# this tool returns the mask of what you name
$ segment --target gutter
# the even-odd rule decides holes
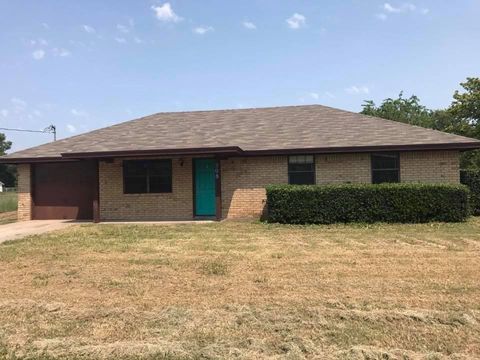
[[[476,149],[480,149],[480,141],[475,142],[457,143],[425,144],[397,145],[384,145],[364,146],[342,147],[297,148],[283,149],[257,150],[252,150],[244,151],[243,156],[276,155],[301,154],[329,154],[352,153],[380,152],[397,151],[407,152],[414,151],[451,150],[456,150],[463,151]]]
[[[397,145],[383,145],[340,147],[299,148],[279,149],[253,150],[244,150],[237,146],[202,148],[166,149],[138,150],[105,151],[101,152],[79,152],[61,153],[61,156],[55,157],[22,157],[18,158],[6,156],[0,158],[0,163],[7,164],[37,163],[54,162],[77,161],[84,159],[106,159],[120,157],[134,157],[177,156],[212,155],[229,157],[244,156],[290,155],[297,154],[329,154],[352,153],[359,153],[397,151],[407,152],[414,151],[453,150],[463,151],[476,149],[480,149],[480,141],[457,143],[423,144]]]
[[[244,152],[240,147],[234,146],[230,146],[228,147],[196,148],[172,149],[139,150],[108,151],[102,152],[92,152],[62,153],[61,156],[65,159],[70,159],[107,158],[124,157],[143,156],[188,155],[240,155]]]

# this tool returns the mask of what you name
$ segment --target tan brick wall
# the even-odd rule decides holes
[[[234,158],[221,161],[222,189],[222,215],[224,218],[259,217],[264,210],[266,197],[265,186],[271,184],[288,183],[288,168],[286,156],[278,156],[276,157],[256,157]]]
[[[316,165],[316,184],[322,184],[351,183],[371,183],[371,173],[370,154],[364,154],[358,153],[356,154],[339,154],[317,155],[315,159]]]
[[[192,219],[193,215],[192,194],[192,160],[187,158],[183,159],[172,159],[172,193],[150,194],[123,194],[123,180],[122,159],[117,159],[112,163],[101,161],[99,167],[99,176],[100,216],[101,220],[179,220]],[[181,163],[183,160],[183,167]]]
[[[18,195],[18,208],[17,212],[18,220],[21,221],[31,220],[32,216],[32,207],[31,184],[31,164],[19,164],[17,167],[17,179],[18,183],[17,187]]]
[[[222,205],[224,218],[258,217],[263,213],[265,204],[265,185],[288,183],[288,165],[286,155],[276,157],[246,158],[237,158],[222,161]],[[431,152],[417,152],[401,153],[400,157],[401,177],[401,182],[422,182],[435,183],[440,182],[459,183],[459,151],[433,151]],[[315,156],[316,168],[316,180],[317,184],[340,183],[371,183],[371,169],[370,154],[359,154],[341,154],[319,155]]]
[[[189,219],[193,218],[192,183],[192,159],[184,158],[184,164],[180,167],[180,159],[173,159],[173,192],[169,194],[123,194],[122,160],[117,158],[114,163],[100,162],[100,212],[102,220],[166,220]],[[270,157],[256,157],[232,158],[221,161],[222,185],[222,218],[259,217],[265,209],[265,186],[269,184],[280,184],[288,182],[288,169],[287,156],[274,156]],[[459,183],[459,151],[433,151],[431,152],[416,152],[400,153],[401,182],[442,182]],[[337,183],[371,183],[370,154],[332,154],[332,155],[316,155],[316,179],[318,184]]]
[[[429,151],[427,152],[406,152],[400,154],[400,176],[402,182],[415,182],[438,183],[459,183],[460,179],[459,168],[460,170],[459,157],[459,151]]]

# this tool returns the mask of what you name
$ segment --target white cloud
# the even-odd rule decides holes
[[[43,24],[42,22],[42,26],[46,29],[49,29],[50,28],[49,24],[44,22]]]
[[[48,41],[42,38],[38,38],[40,39],[34,39],[30,40],[30,45],[34,46],[38,45],[39,46],[46,46],[48,45]]]
[[[248,21],[244,21],[243,24],[243,26],[247,29],[251,30],[255,30],[257,29],[256,25],[252,22]]]
[[[151,7],[155,14],[158,20],[165,22],[178,22],[182,20],[184,20],[174,12],[169,2],[166,3],[160,6],[153,6]]]
[[[320,101],[324,101],[328,99],[334,99],[336,95],[328,91],[326,91],[322,93],[318,92],[310,92],[305,94],[305,96],[300,97],[298,100],[303,103],[307,102],[308,100],[312,100],[316,102]]]
[[[75,109],[71,109],[71,114],[75,116],[76,117],[88,117],[88,113],[82,110]]]
[[[395,13],[396,12],[401,12],[401,9],[400,8],[396,8],[389,4],[390,3],[385,3],[383,7],[387,12]]]
[[[66,126],[68,131],[71,133],[75,133],[77,130],[75,126],[71,124],[67,124]]]
[[[305,26],[306,24],[306,17],[303,15],[298,13],[294,13],[291,17],[286,20],[286,21],[288,25],[291,29],[298,29]]]
[[[38,50],[37,50],[32,53],[32,57],[36,60],[40,60],[44,58],[45,56],[45,51],[40,49]]]
[[[121,24],[117,24],[117,27],[116,25],[117,30],[123,33],[128,33],[130,32],[130,28],[126,26]]]
[[[17,114],[24,113],[27,107],[27,102],[19,98],[15,97],[14,97],[10,99],[10,101],[12,105],[12,109],[13,113]]]
[[[41,111],[40,111],[36,109],[36,110],[33,111],[33,115],[38,116],[36,117],[41,117],[42,115]]]
[[[27,105],[26,101],[23,100],[19,98],[13,97],[15,98],[11,98],[11,103],[15,106],[13,107],[20,108],[25,108]]]
[[[71,52],[69,50],[62,48],[53,48],[52,51],[54,56],[65,57],[67,57],[71,55]]]
[[[82,25],[83,28],[85,32],[92,34],[96,32],[95,28],[91,27],[93,26],[86,25]]]
[[[1,109],[0,111],[0,115],[4,116],[2,117],[7,117],[9,113],[7,109]]]
[[[350,87],[345,89],[346,92],[350,94],[369,94],[370,91],[368,87],[363,85],[364,86],[356,86],[354,85]]]
[[[213,32],[214,30],[214,28],[210,26],[201,26],[193,29],[193,30],[196,34],[203,35],[209,32]]]
[[[400,5],[397,7],[394,6],[389,3],[384,3],[383,8],[386,11],[390,13],[397,13],[412,12],[416,10],[416,6],[410,3],[404,3]]]
[[[126,39],[125,38],[117,37],[115,39],[116,42],[121,43],[121,44],[126,43]]]
[[[411,3],[405,2],[395,6],[390,3],[384,3],[382,7],[385,13],[381,13],[375,14],[376,18],[382,21],[386,21],[388,17],[387,14],[393,14],[412,13],[417,11],[417,7],[413,4]],[[425,15],[429,12],[429,9],[425,8],[422,9],[418,11],[422,14]]]
[[[138,37],[134,37],[134,42],[137,44],[143,44],[145,41]]]

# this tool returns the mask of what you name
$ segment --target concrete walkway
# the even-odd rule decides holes
[[[42,234],[44,233],[69,227],[79,223],[74,221],[68,220],[32,220],[30,221],[26,221],[18,222],[2,225],[0,225],[0,243],[11,240],[15,240],[31,235]]]
[[[0,225],[0,243],[7,241],[19,239],[31,235],[35,235],[66,228],[77,224],[86,223],[92,224],[91,221],[57,220],[33,220],[18,222],[2,225]],[[216,221],[208,220],[191,220],[187,221],[109,221],[101,222],[100,225],[105,224],[114,224],[157,225],[195,224],[200,224],[213,223]]]

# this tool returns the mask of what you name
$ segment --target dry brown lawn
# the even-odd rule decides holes
[[[0,212],[0,225],[2,225],[10,223],[17,221],[17,212],[15,211],[11,211],[7,212]],[[0,230],[1,232],[1,227]]]
[[[84,225],[0,245],[0,358],[11,359],[203,359],[226,358],[253,359],[441,359],[445,358],[462,359],[480,358],[480,218],[457,224],[293,226],[240,222],[227,222],[211,224],[158,226],[136,225]]]

